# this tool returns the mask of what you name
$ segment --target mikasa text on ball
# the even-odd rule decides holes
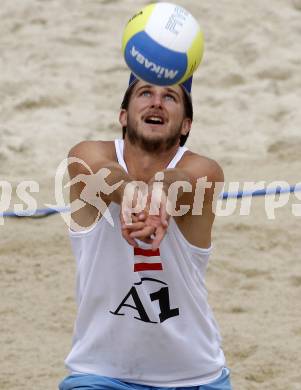
[[[163,86],[172,85],[181,83],[190,77],[199,65],[202,59],[204,43],[203,35],[197,22],[193,16],[183,8],[174,4],[163,2],[148,5],[131,18],[126,26],[123,37],[122,48],[126,63],[134,74],[141,79],[150,83]]]

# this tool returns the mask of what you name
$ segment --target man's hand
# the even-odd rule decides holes
[[[122,235],[131,246],[138,246],[135,238],[152,245],[152,249],[156,251],[164,237],[168,227],[169,216],[166,211],[167,199],[165,191],[161,188],[156,188],[151,185],[150,184],[146,204],[143,210],[136,214],[132,212],[129,216],[129,199],[127,199],[123,202],[124,210],[122,209],[121,213]],[[137,206],[139,195],[136,194],[136,206]],[[131,199],[131,207],[133,201]]]
[[[145,243],[152,244],[153,241],[151,237],[155,229],[146,229],[146,213],[144,212],[137,214],[132,214],[131,216],[132,222],[127,224],[125,221],[121,211],[120,215],[122,234],[123,238],[132,246],[137,247],[137,243],[135,239],[136,238],[131,235],[135,232],[144,232],[140,235],[139,239]]]

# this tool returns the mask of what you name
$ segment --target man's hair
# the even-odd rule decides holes
[[[193,120],[193,108],[190,95],[188,93],[185,89],[184,87],[181,87],[183,92],[184,98],[184,108],[185,118],[189,118],[189,119]],[[138,80],[137,80],[131,84],[126,91],[123,100],[121,104],[121,109],[128,110],[128,108],[131,96],[132,96],[133,90]],[[183,146],[186,142],[189,135],[189,131],[186,135],[181,135],[180,138],[180,146]],[[123,140],[125,137],[126,131],[127,129],[125,125],[122,129]]]

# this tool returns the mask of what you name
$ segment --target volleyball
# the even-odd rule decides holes
[[[152,84],[164,86],[182,83],[192,75],[199,65],[203,56],[204,40],[203,34],[197,21],[189,12],[180,6],[171,3],[159,2],[147,6],[134,15],[127,24],[124,31],[122,42],[122,49],[125,60],[131,71],[139,78]]]

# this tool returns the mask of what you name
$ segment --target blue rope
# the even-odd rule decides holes
[[[15,212],[13,211],[9,211],[1,213],[0,212],[0,217],[43,217],[58,213],[65,212],[70,212],[70,208],[69,207],[66,207],[62,208],[43,208],[35,210],[28,210]]]
[[[266,189],[241,191],[229,192],[226,191],[220,194],[219,198],[224,200],[227,199],[239,199],[250,196],[253,197],[263,196],[267,195],[297,192],[301,192],[301,183],[296,185],[291,185],[284,188],[280,186],[273,188]],[[70,208],[68,207],[56,208],[43,208],[35,210],[28,210],[15,212],[13,211],[0,212],[0,217],[44,217],[58,213],[70,212]]]
[[[300,191],[301,191],[301,184],[297,184],[299,185],[291,185],[284,188],[280,186],[273,188],[256,190],[252,190],[233,192],[225,192],[220,195],[221,200],[222,199],[235,198],[239,199],[243,197],[252,196],[252,197],[268,195],[274,194],[289,193]]]

